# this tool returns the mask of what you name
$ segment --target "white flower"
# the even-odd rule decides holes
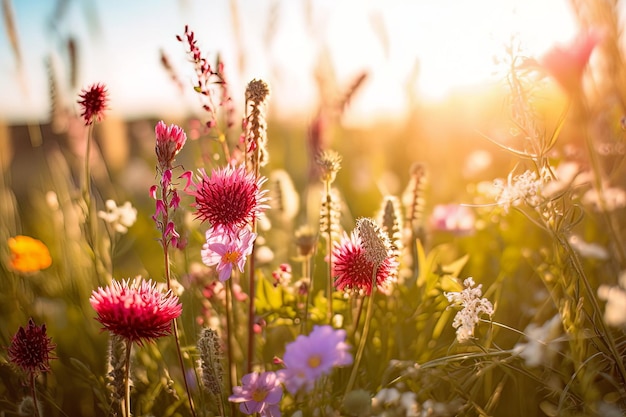
[[[589,243],[584,241],[583,239],[576,235],[571,235],[568,240],[573,249],[577,252],[582,256],[587,258],[604,260],[608,259],[609,255],[606,249],[600,245],[595,243]]]
[[[624,289],[626,286],[626,271],[623,271],[620,276],[619,281],[620,286],[615,286],[601,285],[598,289],[598,297],[606,302],[604,317],[605,322],[609,325],[615,327],[621,327],[626,328],[626,290]]]
[[[496,179],[493,183],[493,188],[495,192],[497,204],[503,207],[506,213],[511,206],[516,206],[524,202],[532,206],[538,205],[542,200],[541,190],[544,182],[543,178],[539,177],[537,173],[528,170],[523,173],[515,176],[512,173],[508,176],[506,184],[502,179]]]
[[[457,329],[457,339],[459,343],[465,342],[472,338],[474,334],[474,327],[479,322],[481,314],[488,314],[490,317],[493,313],[493,306],[488,299],[482,297],[481,284],[474,288],[475,284],[472,277],[468,277],[464,282],[465,289],[459,292],[455,292],[443,293],[452,305],[458,305],[462,306],[462,310],[457,313],[453,321],[453,327]]]
[[[137,218],[137,211],[127,200],[123,205],[118,207],[115,201],[111,200],[107,200],[105,203],[106,211],[99,211],[97,216],[111,225],[115,231],[123,234],[127,232],[129,227],[131,227],[135,222]]]
[[[620,188],[606,187],[602,189],[603,205],[601,202],[597,189],[591,189],[586,192],[582,198],[582,202],[593,207],[594,209],[599,210],[603,209],[607,211],[613,211],[619,208],[626,207],[626,192]]]
[[[561,324],[561,316],[558,314],[551,319],[547,321],[541,326],[532,323],[528,325],[524,332],[528,339],[528,343],[518,343],[514,346],[513,351],[524,359],[527,366],[531,367],[535,367],[544,363],[559,350],[553,345],[557,336],[560,334]]]

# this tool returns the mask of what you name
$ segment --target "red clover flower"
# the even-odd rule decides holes
[[[78,102],[82,109],[81,117],[83,117],[86,125],[90,125],[96,122],[102,121],[104,117],[104,112],[107,108],[108,100],[108,92],[104,84],[96,83],[87,88],[82,90]]]

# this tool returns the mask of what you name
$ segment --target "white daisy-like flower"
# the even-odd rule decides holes
[[[123,205],[118,207],[116,201],[108,199],[105,203],[106,211],[98,211],[98,217],[103,219],[105,222],[109,223],[116,232],[124,234],[137,220],[137,210],[127,200]]]
[[[445,292],[444,294],[448,300],[452,305],[459,305],[463,308],[456,314],[452,326],[457,329],[457,339],[460,344],[469,340],[473,337],[475,325],[479,322],[481,314],[493,315],[493,304],[487,299],[482,297],[481,283],[477,287],[472,277],[469,277],[463,281],[465,289],[459,292]]]

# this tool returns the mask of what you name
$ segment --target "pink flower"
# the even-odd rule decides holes
[[[104,117],[104,111],[107,109],[108,95],[105,85],[98,83],[92,85],[87,89],[82,89],[78,102],[82,109],[81,117],[83,117],[86,125],[90,125],[95,121],[100,122]]]
[[[560,83],[563,88],[569,92],[575,92],[580,89],[583,72],[588,63],[591,54],[594,49],[603,38],[602,32],[597,30],[588,31],[580,33],[569,45],[563,46],[556,45],[551,49],[540,59],[540,63],[556,81]]]
[[[440,231],[450,232],[457,235],[465,235],[470,234],[474,231],[475,217],[473,213],[468,207],[454,204],[450,204],[446,205],[436,205],[433,210],[430,220],[431,227],[435,230]]]
[[[330,373],[334,367],[351,365],[353,361],[352,355],[347,351],[351,348],[345,341],[347,333],[343,329],[335,330],[329,325],[314,326],[313,331],[307,336],[301,335],[297,337],[295,341],[287,345],[283,359],[285,369],[278,371],[278,375],[289,392],[294,394],[303,388],[307,391],[312,389],[316,380],[322,376]]]
[[[168,127],[163,121],[159,121],[155,127],[156,143],[155,150],[160,169],[163,170],[172,168],[172,163],[175,157],[185,144],[187,138],[183,129],[178,126],[173,124]]]
[[[245,166],[241,165],[238,167],[228,166],[222,169],[213,170],[211,176],[207,175],[204,169],[199,169],[200,181],[196,183],[192,181],[190,186],[196,189],[188,192],[195,197],[195,205],[197,218],[210,222],[212,226],[220,225],[232,230],[239,228],[251,223],[253,219],[258,217],[261,212],[268,207],[265,203],[267,190],[261,190],[262,185],[266,180],[265,176],[258,179],[251,173],[246,173]]]
[[[55,348],[55,344],[51,342],[51,338],[47,337],[45,323],[38,327],[31,318],[26,328],[20,327],[15,335],[14,335],[8,348],[8,358],[10,362],[16,365],[24,371],[32,375],[41,372],[46,372],[50,370],[49,363],[51,351]]]
[[[237,386],[233,387],[233,393],[229,398],[229,402],[240,403],[240,411],[248,415],[259,413],[263,417],[281,417],[279,403],[283,395],[283,391],[276,373],[272,372],[265,372],[261,373],[253,372],[242,377],[242,386]]]
[[[230,278],[233,269],[236,265],[240,272],[243,272],[247,257],[251,255],[254,241],[257,235],[246,228],[235,231],[230,230],[218,225],[209,229],[206,233],[207,242],[203,246],[201,253],[203,262],[208,266],[218,265],[216,268],[219,274],[219,280],[223,282]]]
[[[339,290],[357,290],[364,291],[367,295],[371,294],[372,288],[372,279],[374,263],[367,259],[365,248],[359,235],[355,229],[349,237],[345,232],[339,243],[335,242],[332,254],[333,259],[332,270],[333,277],[335,277],[335,287]],[[395,270],[397,263],[393,256],[388,256],[378,267],[376,273],[376,283],[379,290],[386,293],[386,287],[390,280]]]
[[[125,281],[114,281],[107,287],[92,292],[90,303],[97,313],[97,320],[108,330],[115,334],[137,343],[142,344],[144,340],[151,341],[157,338],[170,334],[171,330],[171,321],[179,316],[182,311],[182,305],[178,303],[178,298],[169,291],[165,293],[158,290],[155,283],[138,278],[131,283],[129,279]]]

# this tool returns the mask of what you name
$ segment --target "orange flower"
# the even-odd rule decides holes
[[[11,254],[10,266],[14,271],[26,273],[35,272],[48,268],[51,264],[51,257],[47,246],[42,242],[36,239],[27,236],[19,235],[8,239],[8,244]]]

